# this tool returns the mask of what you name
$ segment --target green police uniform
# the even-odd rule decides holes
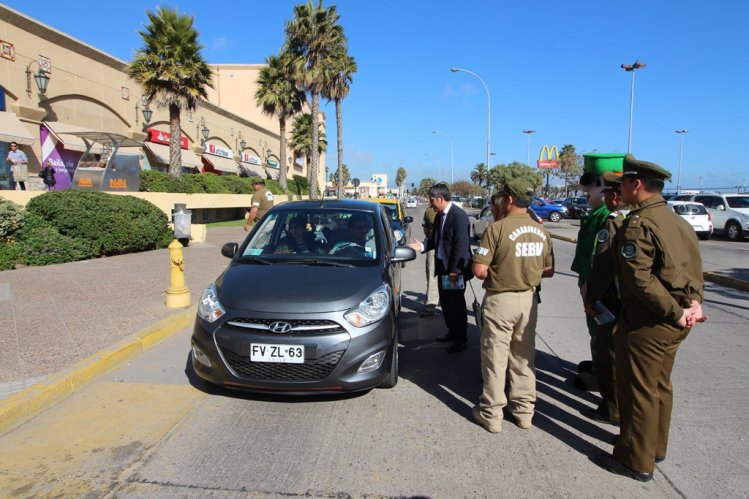
[[[692,300],[703,302],[704,286],[701,258],[696,234],[689,224],[668,208],[662,196],[655,194],[634,207],[616,234],[613,255],[620,286],[622,314],[615,333],[616,367],[616,382],[620,416],[620,433],[613,452],[614,458],[637,472],[652,473],[656,457],[666,457],[673,391],[670,376],[678,347],[688,334],[691,328],[681,328],[678,323]],[[671,175],[657,165],[637,160],[629,155],[624,159],[623,177],[664,180]]]
[[[423,317],[434,315],[433,309],[438,305],[439,301],[437,278],[435,271],[435,250],[425,252],[425,268],[427,284],[425,296],[425,303],[426,309],[419,315]],[[430,238],[432,233],[433,228],[437,213],[435,209],[428,205],[425,211],[422,224],[423,229],[426,239]]]
[[[515,213],[489,225],[472,260],[488,267],[483,286],[486,291],[482,307],[484,312],[480,343],[483,386],[477,417],[491,428],[499,428],[503,417],[503,409],[508,403],[504,393],[506,371],[509,371],[510,384],[509,393],[509,409],[521,428],[530,428],[536,401],[535,362],[535,337],[536,317],[534,303],[534,290],[540,283],[544,268],[553,268],[552,241],[545,229],[523,213]],[[504,188],[507,194],[526,197],[534,191],[525,180],[515,179]]]
[[[251,199],[251,207],[257,207],[258,211],[255,219],[255,223],[263,217],[274,205],[274,197],[267,187],[263,187],[254,193]]]
[[[587,289],[583,303],[593,305],[599,302],[616,317],[620,316],[621,303],[615,273],[614,262],[612,252],[612,241],[624,221],[626,215],[619,211],[613,211],[608,216],[597,233],[591,270],[587,279]],[[615,385],[615,354],[613,342],[613,337],[616,320],[606,324],[596,324],[595,342],[596,354],[592,357],[595,363],[593,367],[599,391],[602,399],[597,411],[606,419],[613,421],[618,421],[619,417]]]

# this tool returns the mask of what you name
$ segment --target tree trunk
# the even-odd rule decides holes
[[[338,166],[337,170],[338,174],[337,183],[337,197],[342,200],[344,196],[343,169],[343,151],[342,128],[342,103],[341,99],[335,99],[337,132],[337,158]]]
[[[311,162],[309,174],[310,188],[310,199],[315,200],[319,198],[318,174],[319,170],[319,98],[319,94],[312,92],[312,104],[311,108],[312,116],[312,127],[311,136],[312,140],[311,153]]]
[[[286,128],[286,121],[284,117],[280,117],[279,120],[280,144],[280,155],[279,176],[278,180],[284,192],[288,189],[287,178],[287,151]]]
[[[180,179],[182,173],[181,148],[181,134],[180,109],[177,104],[173,103],[169,105],[170,133],[170,149],[169,174]]]

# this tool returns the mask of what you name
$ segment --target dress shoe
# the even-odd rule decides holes
[[[495,422],[491,421],[486,418],[481,414],[481,410],[479,406],[474,406],[472,410],[473,420],[489,432],[492,433],[497,433],[501,432],[501,419]]]
[[[632,469],[614,458],[611,454],[605,453],[600,453],[592,458],[593,462],[602,468],[612,473],[628,477],[641,482],[649,482],[653,477],[653,473],[640,472]]]
[[[424,318],[431,317],[435,315],[435,306],[433,305],[425,305],[419,313],[418,315],[420,318]]]
[[[465,341],[456,341],[447,349],[447,353],[458,353],[463,351],[467,349],[468,343],[467,345],[467,341],[463,340]]]
[[[441,342],[452,342],[455,340],[455,336],[451,333],[447,333],[446,335],[437,338],[436,341]]]
[[[665,455],[663,456],[656,456],[655,459],[655,463],[661,463],[665,461],[666,457]]]
[[[578,364],[577,369],[578,373],[592,373],[592,367],[593,369],[592,361],[588,360],[584,361],[582,361]]]
[[[615,426],[619,426],[619,422],[612,419],[608,417],[608,415],[599,410],[588,407],[582,410],[581,414],[590,419],[600,422],[610,424]]]

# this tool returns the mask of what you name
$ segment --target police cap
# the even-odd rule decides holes
[[[265,180],[264,179],[257,177],[259,178],[254,178],[252,181],[253,184],[265,184]]]
[[[530,182],[522,178],[516,178],[507,182],[500,190],[497,194],[500,195],[510,195],[516,197],[532,197],[535,192]]]
[[[671,178],[671,173],[657,164],[636,159],[633,155],[628,154],[624,157],[622,176],[624,177],[635,178],[652,179],[664,181]]]

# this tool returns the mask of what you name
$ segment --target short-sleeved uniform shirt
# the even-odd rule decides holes
[[[274,205],[274,196],[265,186],[259,190],[255,192],[251,199],[251,207],[257,207],[258,211],[255,220],[258,220],[264,216]]]
[[[633,208],[617,233],[614,242],[614,261],[619,279],[624,318],[630,327],[667,322],[675,326],[682,316],[684,308],[688,308],[692,299],[701,303],[704,295],[704,281],[698,240],[695,232],[687,222],[668,208],[664,199],[659,195],[654,195]]]
[[[515,213],[489,225],[473,257],[473,261],[488,266],[488,273],[483,285],[486,290],[498,292],[520,292],[529,290],[539,285],[544,268],[553,267],[553,251],[551,238],[543,227],[530,219],[526,213]]]

